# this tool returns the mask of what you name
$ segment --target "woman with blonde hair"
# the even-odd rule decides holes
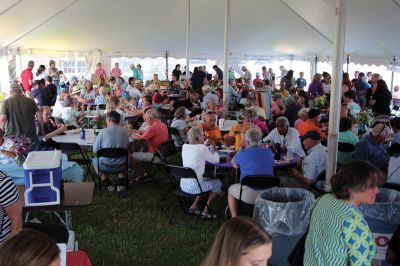
[[[222,266],[228,265],[232,266],[251,265],[267,265],[269,259],[272,254],[272,241],[266,230],[249,217],[236,217],[228,220],[223,224],[219,231],[207,257],[202,265],[205,266]]]

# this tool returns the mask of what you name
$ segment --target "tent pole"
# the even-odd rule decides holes
[[[166,80],[168,80],[168,72],[169,74],[168,65],[168,51],[166,51],[165,58],[166,66],[165,70]]]
[[[350,53],[349,55],[348,53],[347,58],[346,65],[347,63],[346,69],[347,74],[349,71],[350,57]]]
[[[186,37],[186,80],[189,80],[189,76],[190,70],[189,66],[190,64],[190,0],[187,0],[187,18]]]
[[[318,54],[316,54],[314,60],[314,74],[318,73],[317,69],[318,61]]]
[[[393,96],[394,82],[394,73],[393,68],[397,59],[396,55],[395,57],[394,55],[392,63],[391,79],[391,93]]]
[[[328,146],[326,177],[326,186],[329,190],[331,186],[331,177],[336,172],[338,143],[339,121],[340,106],[341,104],[343,61],[344,55],[346,20],[347,4],[347,0],[336,0],[336,19],[334,43],[333,60],[333,76],[332,86],[330,106],[329,119]]]
[[[229,42],[230,10],[230,0],[225,0],[225,8],[224,39],[224,67],[223,74],[224,72],[223,79],[223,103],[225,104],[229,104],[228,92],[229,82],[229,71],[228,67],[229,65],[228,61],[229,51]]]

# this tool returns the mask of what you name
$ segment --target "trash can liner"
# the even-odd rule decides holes
[[[272,236],[280,234],[290,236],[303,234],[307,229],[309,222],[309,210],[315,199],[314,195],[307,190],[294,188],[271,188],[260,193],[256,200],[254,210],[253,217],[257,222],[263,226],[265,230],[269,232]]]
[[[400,224],[400,192],[396,191],[396,190],[380,188],[380,192],[377,195],[375,204],[371,205],[363,204],[359,207],[361,211],[365,217],[385,222],[386,223],[396,225]]]

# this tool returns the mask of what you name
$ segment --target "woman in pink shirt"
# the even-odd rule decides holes
[[[95,74],[99,75],[101,79],[102,78],[106,78],[106,73],[104,69],[102,68],[101,63],[99,63],[96,65],[96,69]]]
[[[122,72],[120,68],[119,67],[119,63],[115,63],[115,67],[111,70],[110,76],[112,76],[116,78],[120,77],[121,75],[122,77]]]

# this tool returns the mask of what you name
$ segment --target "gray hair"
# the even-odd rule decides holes
[[[159,115],[157,110],[153,109],[149,109],[145,114],[145,116],[146,116],[154,120],[158,120],[159,119]]]
[[[256,120],[257,116],[257,111],[254,109],[247,109],[244,113],[243,115],[247,117],[248,117],[249,120],[253,122]]]
[[[202,88],[203,93],[207,92],[211,92],[211,87],[208,85],[204,85]]]
[[[308,115],[309,109],[310,108],[302,108],[298,113],[298,115],[299,117],[304,115]]]
[[[286,117],[282,116],[280,117],[278,117],[276,121],[276,124],[281,123],[282,123],[286,126],[289,127],[290,124],[289,123],[288,119]]]
[[[203,132],[203,129],[199,127],[193,127],[188,131],[187,136],[189,144],[197,144],[199,141]]]
[[[185,119],[187,116],[186,112],[186,108],[184,107],[180,107],[175,111],[174,116],[175,118],[180,119]]]
[[[245,136],[245,140],[248,141],[250,147],[257,147],[261,145],[262,138],[262,134],[259,130],[255,129],[250,129],[246,131]]]
[[[10,86],[10,93],[23,93],[23,89],[21,85],[17,83],[12,83]]]

